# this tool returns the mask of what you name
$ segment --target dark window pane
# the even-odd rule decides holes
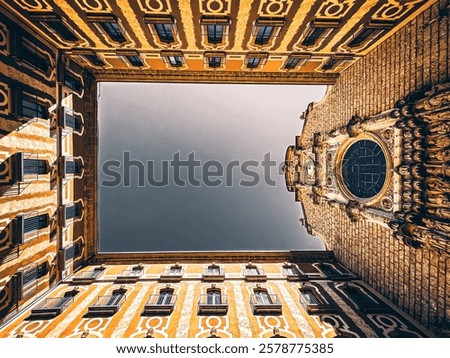
[[[31,118],[35,118],[48,119],[48,110],[46,106],[38,102],[37,98],[31,97],[25,95],[22,97],[21,110],[21,115],[24,117]]]
[[[380,31],[379,29],[365,28],[357,34],[357,36],[347,45],[350,47],[355,47],[360,45],[364,42],[369,38],[369,36],[373,35]]]
[[[89,55],[84,55],[85,58],[94,65],[97,66],[103,66],[105,64],[102,59],[95,54],[91,54]]]
[[[72,42],[74,42],[78,40],[78,39],[69,28],[66,27],[62,22],[58,21],[49,21],[48,20],[47,25],[65,40]]]
[[[209,67],[213,68],[217,68],[221,66],[221,58],[219,57],[209,57],[208,59],[208,63]]]
[[[314,45],[321,36],[327,29],[322,27],[317,27],[315,28],[311,28],[308,33],[305,39],[303,40],[302,45],[307,46],[309,46]]]
[[[66,173],[69,174],[78,174],[80,171],[80,166],[78,161],[66,161]]]
[[[45,228],[48,224],[48,216],[45,214],[36,216],[32,217],[26,218],[24,220],[24,233],[26,233]]]
[[[81,216],[81,207],[78,205],[74,205],[66,207],[66,219],[72,219]]]
[[[47,171],[47,161],[43,160],[27,159],[23,159],[23,164],[24,174],[45,174]]]
[[[82,86],[81,80],[70,72],[70,71],[65,70],[64,73],[64,84],[71,89],[78,92],[79,91],[81,90]]]
[[[21,59],[27,63],[40,70],[45,73],[47,73],[51,64],[48,61],[47,57],[42,54],[34,47],[30,47],[30,46],[26,44],[22,44],[21,51]]]
[[[180,67],[182,66],[182,62],[180,57],[178,56],[169,56],[168,58],[171,65],[171,66],[176,67]]]
[[[128,61],[129,61],[131,65],[136,67],[140,67],[144,65],[141,59],[138,55],[130,55],[126,56],[126,57]]]
[[[316,296],[315,295],[311,290],[303,290],[305,291],[301,291],[301,293],[308,305],[317,305],[320,303]]]
[[[217,24],[210,24],[212,25],[207,25],[207,31],[208,43],[215,44],[221,43],[223,39],[223,25]]]
[[[285,65],[286,70],[287,69],[292,69],[296,67],[300,59],[298,58],[289,58]]]
[[[172,32],[172,28],[170,24],[161,24],[155,23],[154,26],[157,32],[160,41],[166,43],[170,43],[174,42],[174,37]]]
[[[323,67],[324,70],[329,70],[334,68],[342,61],[338,59],[332,59],[328,61]]]
[[[258,29],[258,30],[255,41],[256,44],[263,45],[268,43],[271,36],[274,30],[274,27],[272,26],[260,26]]]
[[[122,31],[119,26],[116,22],[100,22],[99,24],[112,40],[118,42],[125,42],[126,40]]]
[[[247,65],[247,68],[255,68],[259,66],[261,58],[260,60],[260,58],[252,57],[254,58],[249,58]]]

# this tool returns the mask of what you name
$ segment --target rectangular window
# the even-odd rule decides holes
[[[294,69],[298,64],[300,60],[300,58],[289,58],[286,63],[284,67],[286,69]]]
[[[268,43],[271,37],[275,27],[266,25],[267,26],[259,26],[255,40],[255,44],[262,45],[264,45]]]
[[[350,47],[355,47],[359,46],[369,39],[371,37],[375,37],[381,31],[380,29],[370,28],[364,28],[363,30],[358,33],[348,45]]]
[[[80,92],[82,88],[82,83],[79,77],[75,76],[71,71],[65,70],[64,71],[64,85],[75,91]]]
[[[27,159],[23,159],[23,173],[26,174],[46,174],[47,172],[47,161],[45,160]]]
[[[208,66],[211,68],[219,68],[221,65],[221,58],[219,57],[209,57],[208,60]]]
[[[66,26],[63,22],[59,21],[47,21],[46,24],[56,33],[65,40],[70,42],[74,42],[78,41],[78,38],[74,35],[73,31]]]
[[[156,304],[159,305],[168,305],[172,302],[173,293],[168,291],[166,292],[161,292],[158,297]]]
[[[86,54],[82,56],[87,59],[90,63],[96,66],[103,66],[105,65],[104,61],[96,54],[95,53],[91,54]]]
[[[76,204],[75,205],[67,206],[66,207],[66,220],[72,219],[80,217],[82,212],[82,208],[80,205]]]
[[[37,46],[29,41],[22,37],[20,52],[20,56],[21,60],[25,62],[44,73],[48,72],[50,67],[50,63],[48,58],[42,52],[38,50]]]
[[[259,65],[261,61],[261,58],[251,57],[253,58],[249,58],[247,64],[247,68],[257,68]]]
[[[128,55],[126,56],[125,56],[127,60],[132,66],[136,67],[140,67],[144,66],[144,64],[140,57],[141,56],[135,55]]]
[[[330,70],[334,68],[340,63],[343,61],[340,59],[329,59],[322,68],[324,70]]]
[[[48,226],[48,216],[47,214],[43,214],[41,215],[25,218],[23,223],[24,227],[24,233],[26,233],[41,229],[42,229]]]
[[[73,161],[68,160],[65,162],[66,174],[79,174],[80,172],[80,164],[78,160],[71,160]]]
[[[208,24],[207,27],[207,35],[208,43],[213,44],[219,44],[223,42],[223,36],[224,32],[223,27],[225,27],[221,24]]]
[[[22,94],[20,111],[21,116],[32,119],[35,118],[48,119],[49,115],[47,106],[38,100],[37,97],[33,97],[26,94]]]
[[[169,62],[172,67],[180,67],[182,66],[182,62],[180,57],[178,56],[169,56],[168,58]]]
[[[126,39],[122,30],[117,22],[103,22],[103,21],[98,23],[99,25],[113,41],[122,43],[126,41]]]
[[[164,43],[172,43],[174,42],[174,38],[171,24],[161,23],[155,23],[154,26],[157,34],[160,41]]]
[[[320,303],[320,302],[316,296],[312,291],[312,290],[307,289],[301,291],[302,296],[304,299],[307,305],[319,305]]]
[[[307,46],[311,46],[315,44],[321,37],[325,32],[328,28],[320,27],[312,27],[310,29],[302,42],[302,45]]]

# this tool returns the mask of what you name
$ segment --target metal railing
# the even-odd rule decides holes
[[[58,315],[63,312],[66,308],[74,302],[74,298],[71,296],[61,296],[63,297],[52,298],[48,298],[43,302],[33,309],[32,308],[31,315],[34,317],[42,317],[40,316],[54,317]]]
[[[252,310],[254,314],[281,314],[282,310],[282,306],[281,302],[276,294],[261,293],[257,293],[250,296],[250,303]]]
[[[159,294],[154,294],[150,295],[148,300],[144,307],[143,314],[146,315],[169,315],[173,311],[175,304],[177,300],[177,295],[170,292],[162,292]]]
[[[228,310],[228,298],[226,294],[214,293],[208,294],[201,294],[198,304],[198,314],[226,314]]]

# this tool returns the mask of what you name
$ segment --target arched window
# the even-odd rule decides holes
[[[223,315],[227,313],[228,308],[227,295],[223,294],[220,288],[217,288],[213,283],[212,287],[207,289],[206,294],[200,295],[200,299],[198,305],[198,314],[206,314]]]
[[[157,316],[170,315],[174,308],[176,302],[177,296],[174,292],[174,288],[167,287],[160,290],[158,294],[154,294],[150,295],[142,313],[144,315]]]
[[[253,293],[250,298],[250,303],[252,310],[254,314],[268,314],[277,315],[282,313],[282,307],[281,302],[276,294],[271,294],[264,288],[258,287],[253,290]]]

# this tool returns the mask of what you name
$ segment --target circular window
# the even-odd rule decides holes
[[[343,182],[349,192],[359,198],[365,199],[374,197],[381,191],[386,179],[386,157],[380,145],[372,140],[359,140],[351,145],[344,154],[342,166],[342,176]]]

